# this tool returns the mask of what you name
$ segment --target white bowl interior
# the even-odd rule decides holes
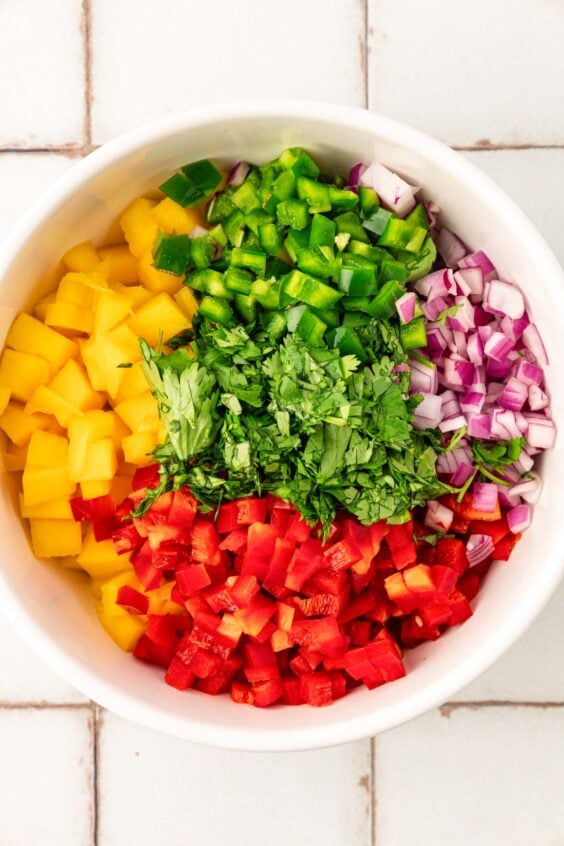
[[[556,449],[547,456],[543,469],[544,491],[535,511],[533,527],[518,546],[509,564],[496,563],[476,604],[474,617],[436,642],[406,652],[407,677],[371,692],[361,689],[326,709],[280,707],[264,710],[236,706],[226,697],[211,697],[193,692],[179,693],[164,684],[159,671],[133,660],[114,645],[97,622],[89,593],[81,577],[34,558],[13,504],[14,482],[2,472],[0,522],[1,537],[0,599],[6,612],[33,646],[69,681],[106,707],[167,733],[205,744],[246,749],[292,749],[334,744],[390,728],[446,699],[490,664],[524,629],[548,598],[561,576],[564,523],[554,503],[558,501],[564,449],[560,437]],[[555,419],[562,418],[564,392],[554,372],[564,357],[558,303],[562,295],[562,274],[548,248],[520,211],[486,178],[460,156],[419,133],[375,115],[356,110],[312,104],[252,105],[210,109],[173,117],[120,139],[77,165],[29,214],[0,253],[0,325],[5,331],[15,313],[46,291],[46,279],[67,247],[87,238],[102,242],[112,222],[132,199],[150,190],[179,165],[208,156],[228,163],[241,159],[260,163],[274,157],[284,146],[304,145],[329,170],[345,171],[354,161],[380,160],[425,188],[425,195],[436,200],[445,211],[445,219],[471,247],[485,249],[504,277],[517,281],[525,291],[534,318],[540,326],[553,365],[547,372]]]

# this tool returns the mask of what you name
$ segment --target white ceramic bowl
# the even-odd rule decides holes
[[[530,529],[508,563],[495,564],[475,605],[475,616],[437,641],[406,652],[407,677],[372,691],[360,689],[326,709],[279,707],[263,710],[235,705],[226,696],[212,697],[192,692],[179,693],[163,683],[160,671],[135,661],[116,647],[97,622],[90,596],[78,577],[32,557],[24,529],[15,510],[13,486],[4,472],[0,489],[0,602],[2,609],[33,648],[70,683],[97,702],[123,716],[160,731],[205,745],[248,750],[295,750],[333,745],[375,734],[398,725],[447,700],[489,666],[520,636],[546,603],[561,577],[564,561],[564,524],[559,507],[564,461],[562,435],[542,466],[544,489]],[[422,133],[364,110],[315,103],[276,102],[215,106],[177,114],[132,132],[102,147],[70,170],[32,208],[0,249],[0,329],[6,330],[16,312],[29,306],[45,289],[44,279],[66,249],[84,239],[103,240],[110,224],[131,200],[158,185],[165,176],[187,161],[210,157],[229,163],[240,159],[265,162],[287,146],[302,145],[329,170],[345,171],[353,162],[379,160],[424,187],[426,196],[435,199],[444,210],[444,219],[472,247],[486,250],[503,276],[522,285],[553,362],[547,373],[555,419],[563,420],[564,382],[555,375],[564,357],[564,335],[561,318],[564,278],[556,260],[532,224],[503,192],[463,157]]]

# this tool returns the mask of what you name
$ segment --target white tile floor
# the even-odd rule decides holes
[[[295,96],[365,104],[415,124],[460,147],[498,147],[465,153],[522,204],[563,262],[564,114],[559,105],[564,74],[564,5],[561,0],[404,0],[403,4],[386,0],[249,0],[229,1],[134,0],[1,0],[0,11],[0,238],[31,201],[80,155],[131,126],[176,109],[210,101],[260,97]],[[102,712],[95,722],[95,709],[40,662],[5,623],[0,620],[0,844],[8,846],[123,846],[165,842],[171,846],[268,843],[349,846],[388,846],[408,842],[455,846],[560,846],[564,841],[562,797],[564,790],[564,663],[563,586],[534,627],[498,664],[457,697],[458,706],[433,713],[375,740],[315,753],[257,756],[205,750],[162,737]],[[97,743],[97,792],[94,788],[94,749]],[[536,149],[498,149],[525,145]]]

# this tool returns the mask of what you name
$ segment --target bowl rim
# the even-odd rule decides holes
[[[193,720],[188,710],[182,715],[164,713],[159,707],[140,700],[100,678],[95,672],[70,656],[36,621],[20,602],[0,567],[0,609],[34,651],[71,685],[108,710],[157,731],[203,745],[235,750],[258,751],[289,751],[328,747],[365,738],[398,726],[443,703],[494,663],[537,617],[555,590],[564,572],[564,553],[555,553],[550,560],[517,607],[473,653],[426,686],[396,703],[313,727],[258,729],[252,725],[242,728]],[[526,243],[540,269],[564,285],[564,274],[556,258],[536,228],[512,199],[470,161],[446,145],[423,132],[380,114],[363,108],[306,100],[255,101],[208,105],[174,113],[131,130],[106,143],[75,164],[35,201],[0,245],[0,283],[21,249],[39,225],[86,181],[136,149],[179,131],[228,119],[286,118],[290,119],[313,118],[337,126],[353,126],[420,152],[424,158],[462,182],[470,182],[481,191],[496,214],[510,218],[512,231]]]

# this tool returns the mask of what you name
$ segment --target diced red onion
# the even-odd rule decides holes
[[[474,365],[481,365],[483,362],[483,344],[478,332],[468,334],[466,342],[467,357]]]
[[[488,405],[492,404],[497,403],[504,389],[504,385],[500,383],[494,382],[490,382],[487,388],[485,400]]]
[[[469,436],[484,440],[489,440],[491,436],[491,419],[489,414],[481,413],[471,413],[466,415]]]
[[[485,310],[491,313],[502,316],[507,316],[513,319],[517,319],[523,316],[525,309],[524,299],[522,293],[516,286],[511,283],[497,279],[493,279],[485,284],[484,293],[484,301],[483,306]]]
[[[457,431],[466,425],[466,420],[463,414],[461,413],[443,419],[439,424],[439,430],[444,433],[452,431]]]
[[[454,512],[449,508],[443,505],[439,502],[435,500],[431,500],[427,502],[427,508],[424,522],[427,527],[435,531],[442,532],[448,532],[452,523],[454,516]]]
[[[491,556],[494,551],[494,544],[490,535],[482,534],[472,534],[468,539],[466,546],[466,553],[469,565],[472,567],[480,563]]]
[[[471,386],[462,396],[460,400],[460,408],[464,414],[481,412],[485,401],[485,392],[474,390]]]
[[[545,347],[541,337],[535,324],[530,323],[524,330],[522,335],[524,344],[534,357],[537,363],[541,366],[547,366],[549,362]]]
[[[523,435],[526,433],[528,426],[528,422],[523,413],[521,412],[515,412],[515,417],[517,426],[521,435]]]
[[[521,497],[513,492],[513,488],[508,488],[502,485],[498,485],[498,493],[500,505],[506,509],[512,508],[520,504],[521,504]]]
[[[374,189],[385,206],[394,212],[400,217],[404,217],[415,205],[415,194],[419,191],[419,187],[410,184],[379,162],[372,162],[365,171],[361,173],[359,183]]]
[[[486,367],[486,373],[489,378],[494,379],[499,379],[503,380],[508,377],[512,370],[512,360],[508,358],[501,361],[496,361],[492,359],[488,360]]]
[[[521,319],[515,320],[506,316],[501,319],[500,326],[501,331],[515,342],[519,341],[521,338],[525,329],[529,323],[529,320],[526,312]]]
[[[460,405],[456,394],[451,390],[447,390],[441,395],[442,407],[441,411],[442,411],[443,418],[451,416],[460,412]]]
[[[248,163],[240,161],[233,166],[228,176],[227,183],[235,187],[240,186],[244,181],[249,173],[250,167]]]
[[[520,411],[528,399],[528,387],[522,382],[514,377],[510,377],[503,387],[503,390],[499,399],[500,405],[504,408],[514,411]]]
[[[366,171],[366,166],[362,163],[357,163],[352,166],[349,172],[347,185],[351,188],[355,188],[359,185],[361,178],[362,174]]]
[[[443,259],[447,267],[452,268],[457,267],[460,260],[466,255],[467,251],[466,247],[459,237],[446,227],[443,227],[438,234],[436,241],[437,250]]]
[[[441,356],[447,348],[447,342],[445,339],[443,334],[436,328],[427,329],[427,348],[430,354],[433,358]]]
[[[433,299],[430,299],[422,306],[426,319],[432,322],[436,320],[442,312],[444,312],[449,306],[447,302],[440,296],[438,296]]]
[[[507,514],[507,520],[510,531],[515,534],[525,531],[530,526],[531,520],[531,510],[529,505],[523,504],[517,506],[509,511]]]
[[[480,250],[465,256],[459,261],[458,266],[462,269],[470,269],[479,268],[482,273],[485,282],[489,281],[496,276],[496,270],[491,261],[485,253]]]
[[[434,272],[423,277],[416,282],[414,286],[416,291],[426,298],[433,292],[440,296],[445,296],[449,294],[452,287],[449,274],[453,272],[444,269]]]
[[[498,494],[497,485],[493,483],[480,483],[476,482],[473,487],[473,508],[479,511],[487,513],[493,513],[496,509],[498,502]]]
[[[438,204],[433,201],[424,201],[423,205],[429,225],[429,229],[432,230],[436,227],[437,222],[440,211]]]
[[[513,375],[522,382],[528,386],[531,385],[540,385],[543,379],[543,372],[541,368],[529,362],[524,359],[520,359],[514,369]]]
[[[416,306],[417,302],[417,298],[414,292],[407,292],[394,302],[401,323],[406,324],[410,322],[414,319]]]
[[[457,283],[461,289],[465,286],[468,290],[464,292],[474,304],[482,300],[484,285],[484,278],[481,269],[476,267],[459,269],[454,275]]]
[[[474,366],[471,362],[463,360],[456,360],[451,357],[447,357],[444,362],[444,374],[446,382],[451,386],[466,387],[472,384],[475,374],[475,370]]]
[[[491,416],[491,434],[492,438],[500,440],[508,440],[519,437],[521,433],[517,425],[514,412],[509,410],[499,409],[493,409]]]
[[[496,361],[500,362],[505,360],[509,352],[512,351],[514,345],[512,341],[501,333],[499,332],[493,332],[486,342],[485,341],[484,350],[485,356]]]
[[[438,382],[437,369],[434,365],[430,366],[424,364],[414,359],[410,360],[410,392],[413,394],[425,393],[423,394],[437,394]]]
[[[529,419],[528,426],[526,433],[526,440],[530,446],[540,449],[551,449],[554,445],[556,437],[556,429],[553,423],[549,420],[542,420],[538,419],[534,420]]]
[[[463,331],[453,331],[453,338],[456,352],[463,358],[465,358],[467,353],[467,349],[466,336]]]
[[[453,486],[459,487],[465,484],[475,471],[474,467],[472,465],[465,462],[461,462],[452,475],[450,481]]]
[[[533,478],[519,482],[510,489],[511,493],[515,496],[519,496],[527,502],[534,505],[539,499],[541,490],[541,482],[539,477],[534,473]]]
[[[514,466],[517,472],[521,475],[523,475],[531,470],[534,464],[534,459],[525,452],[525,450],[522,450],[517,461],[514,462]]]
[[[419,430],[430,428],[433,429],[437,428],[441,418],[441,401],[440,397],[434,394],[423,393],[423,399],[419,405],[415,408],[413,416],[413,427]]]
[[[538,411],[547,408],[549,404],[549,400],[547,394],[537,385],[528,385],[528,400],[529,408],[533,411]]]

